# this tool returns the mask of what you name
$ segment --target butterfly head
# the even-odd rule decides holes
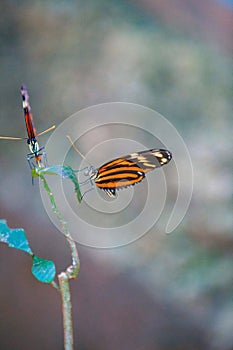
[[[97,169],[96,169],[92,166],[90,166],[87,171],[87,175],[89,176],[91,180],[94,180],[97,176],[98,172]]]
[[[33,154],[37,154],[39,152],[40,148],[38,142],[35,138],[31,138],[33,139],[28,139],[27,141],[29,148],[30,152]]]

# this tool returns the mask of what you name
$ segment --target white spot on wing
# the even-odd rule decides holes
[[[137,157],[138,157],[138,153],[132,153],[130,156],[131,159]]]
[[[164,157],[163,156],[161,152],[156,152],[154,153],[153,153],[156,157],[160,158]]]
[[[144,163],[144,166],[155,168],[157,166],[154,164],[148,163]]]

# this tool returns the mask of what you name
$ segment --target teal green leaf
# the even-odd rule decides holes
[[[78,180],[74,171],[70,166],[66,166],[57,165],[53,166],[52,166],[44,168],[36,168],[32,169],[32,177],[37,177],[41,175],[58,175],[64,178],[66,178],[72,181],[73,183],[75,188],[75,192],[79,203],[81,202],[82,198],[82,196],[79,185]]]
[[[22,250],[32,255],[33,253],[29,245],[29,243],[26,237],[25,232],[24,230],[20,228],[12,229],[7,226],[6,220],[0,220],[0,242],[6,243],[9,247],[17,249]]]
[[[32,274],[33,274],[35,278],[41,282],[46,283],[51,283],[53,280],[55,276],[56,270],[55,265],[52,260],[47,260],[40,258],[36,256],[33,256]]]

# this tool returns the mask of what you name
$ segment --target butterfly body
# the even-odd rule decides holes
[[[141,182],[145,177],[146,173],[164,165],[168,163],[172,158],[172,154],[168,150],[158,149],[151,149],[144,151],[140,152],[131,154],[123,157],[117,158],[111,161],[106,163],[96,170],[92,166],[90,169],[89,176],[95,183],[97,187],[103,190],[111,197],[116,197],[116,190],[128,187]]]
[[[34,125],[33,116],[31,110],[31,108],[29,102],[29,96],[27,90],[27,89],[24,85],[22,86],[21,87],[21,91],[23,108],[25,117],[25,121],[27,130],[28,138],[28,144],[33,138],[36,142],[36,136],[37,134],[36,129]]]
[[[21,86],[21,91],[23,108],[24,112],[26,127],[28,136],[27,141],[29,148],[30,152],[28,155],[28,160],[31,165],[30,160],[31,158],[35,158],[36,162],[39,167],[43,166],[41,155],[40,153],[41,149],[37,140],[37,134],[36,129],[34,125],[33,116],[31,110],[31,108],[29,102],[29,97],[26,86]]]
[[[42,135],[54,129],[56,127],[54,126],[53,126],[38,134],[37,135],[36,129],[34,125],[33,116],[31,110],[31,108],[29,102],[29,96],[27,90],[27,88],[23,85],[21,88],[22,101],[24,113],[25,121],[27,132],[28,137],[18,137],[4,136],[0,136],[0,139],[9,140],[27,140],[27,142],[29,149],[30,153],[27,155],[27,159],[31,168],[36,166],[33,163],[32,159],[34,159],[38,167],[44,167],[47,162],[46,155],[46,154],[43,146],[41,149],[37,140],[37,137]]]

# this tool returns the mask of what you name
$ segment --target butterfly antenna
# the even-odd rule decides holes
[[[72,146],[79,155],[84,159],[86,159],[86,157],[82,154],[74,143],[70,136],[68,135],[66,135],[66,136],[70,142]]]
[[[14,137],[2,136],[1,137],[0,135],[0,139],[11,140],[22,140],[27,138]]]
[[[40,136],[46,133],[51,131],[57,127],[54,125],[49,128],[38,134],[36,135],[39,136]]]

